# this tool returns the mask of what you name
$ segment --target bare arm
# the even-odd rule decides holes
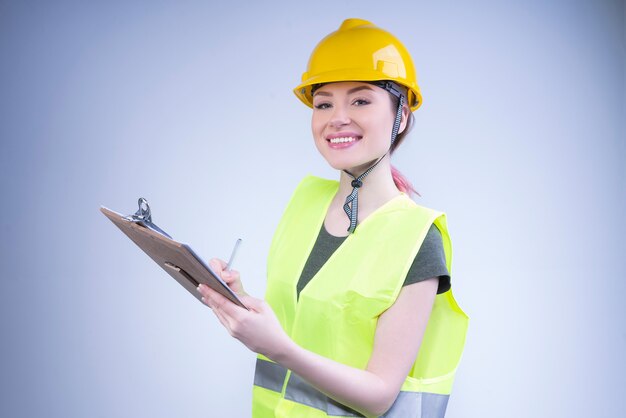
[[[285,334],[268,303],[245,295],[241,300],[252,309],[247,311],[231,303],[204,285],[199,288],[206,302],[213,310],[230,334],[241,341],[252,350],[262,354],[296,373],[325,394],[367,416],[379,416],[386,412],[393,403],[417,355],[437,291],[438,280],[434,278],[404,287],[394,305],[380,316],[376,331],[373,353],[365,370],[354,368],[318,355],[299,346]]]

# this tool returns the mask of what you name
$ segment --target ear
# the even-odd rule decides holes
[[[401,133],[406,129],[408,122],[410,111],[409,107],[405,104],[402,109],[402,116],[400,126],[398,132],[399,133]]]

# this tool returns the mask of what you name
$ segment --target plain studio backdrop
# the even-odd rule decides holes
[[[397,35],[413,54],[424,99],[413,131],[393,159],[420,191],[419,204],[447,211],[455,252],[452,284],[457,298],[471,318],[467,344],[448,409],[448,417],[617,417],[626,411],[625,251],[623,241],[625,222],[624,2],[617,1],[394,1],[243,2],[175,1],[91,2],[0,1],[0,123],[1,343],[0,417],[249,417],[255,356],[225,332],[211,312],[182,289],[99,212],[100,204],[124,213],[133,213],[139,196],[149,199],[155,222],[178,239],[190,243],[203,258],[227,257],[237,237],[244,238],[237,264],[248,292],[261,298],[265,288],[265,260],[274,228],[295,186],[306,173],[338,178],[316,151],[310,134],[310,112],[292,93],[317,42],[348,17],[366,18]]]

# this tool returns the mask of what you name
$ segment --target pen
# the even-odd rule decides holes
[[[231,254],[229,260],[225,269],[227,271],[229,271],[232,267],[236,254],[240,245],[242,241],[243,240],[239,238],[236,242]]]

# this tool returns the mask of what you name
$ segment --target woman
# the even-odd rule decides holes
[[[317,149],[331,166],[341,172],[339,182],[307,177],[298,186],[275,233],[268,259],[268,278],[266,302],[246,295],[236,271],[225,271],[225,262],[212,259],[211,266],[239,294],[250,311],[238,307],[204,285],[198,288],[206,302],[230,333],[258,355],[254,384],[253,417],[385,416],[390,417],[443,417],[465,338],[467,318],[454,301],[449,283],[451,249],[444,214],[416,205],[407,195],[413,188],[390,164],[390,154],[402,140],[421,101],[412,61],[406,49],[394,36],[364,20],[349,19],[317,45],[295,94],[307,105],[313,108],[312,130]]]

